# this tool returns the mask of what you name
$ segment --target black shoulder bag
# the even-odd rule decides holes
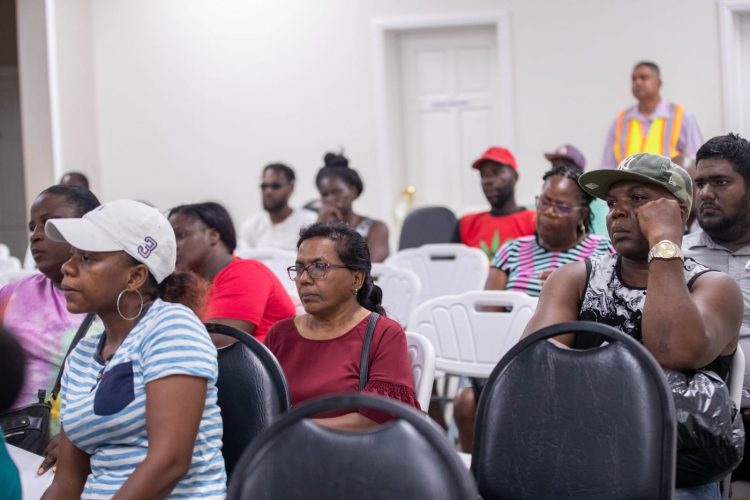
[[[46,390],[40,389],[37,394],[38,402],[19,408],[13,409],[0,413],[0,426],[3,431],[6,442],[10,444],[41,456],[49,441],[49,428],[52,404],[59,394],[65,361],[70,353],[88,330],[95,316],[93,313],[88,313],[79,327],[62,361],[50,399],[46,398]]]
[[[375,326],[379,316],[377,312],[372,312],[369,319],[363,343],[360,369],[359,392],[363,390],[367,383],[369,374],[369,353]]]

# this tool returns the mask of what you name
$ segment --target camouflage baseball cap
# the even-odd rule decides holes
[[[616,169],[604,169],[592,171],[582,174],[577,181],[582,189],[596,198],[605,199],[612,184],[623,181],[636,181],[660,186],[671,192],[680,203],[690,209],[692,202],[692,182],[687,171],[674,163],[668,158],[663,156],[645,153],[640,153],[625,158]]]

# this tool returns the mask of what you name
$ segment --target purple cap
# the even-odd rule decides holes
[[[572,162],[578,166],[582,171],[585,170],[586,162],[585,158],[579,149],[572,145],[568,144],[564,144],[557,147],[553,152],[544,154],[545,158],[554,163],[555,160],[566,160]]]

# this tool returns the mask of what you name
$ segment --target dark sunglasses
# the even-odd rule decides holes
[[[284,185],[280,183],[261,183],[259,187],[260,187],[261,190],[269,189],[276,190],[280,189],[284,187]]]

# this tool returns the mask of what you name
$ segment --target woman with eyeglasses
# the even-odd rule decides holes
[[[220,204],[213,202],[179,205],[171,209],[168,218],[174,230],[177,244],[177,269],[193,271],[210,284],[201,317],[205,322],[218,323],[236,328],[254,336],[258,341],[263,342],[269,328],[277,321],[294,316],[295,307],[287,291],[273,272],[260,262],[252,259],[243,259],[235,257],[236,237],[233,222],[226,209]],[[237,342],[233,338],[218,334],[210,334],[217,347],[223,347]]]
[[[368,247],[361,235],[344,223],[317,223],[301,230],[296,263],[287,271],[295,283],[306,313],[277,323],[268,333],[266,344],[279,361],[286,375],[294,405],[327,394],[358,391],[360,383],[360,365],[366,331],[373,312],[380,314],[375,323],[368,358],[369,373],[362,392],[386,396],[419,408],[414,391],[404,332],[399,323],[386,317],[381,305],[382,291],[373,282]],[[358,412],[328,414],[318,419],[319,423],[332,427],[351,430],[366,429],[389,420],[389,416],[376,411],[362,410]]]
[[[325,166],[320,169],[316,176],[316,185],[319,191],[322,203],[318,218],[318,222],[344,222],[353,228],[363,237],[367,244],[372,262],[382,262],[389,256],[388,229],[383,221],[377,220],[353,212],[353,202],[363,193],[364,185],[357,171],[349,167],[349,160],[342,154],[327,153],[324,158]]]
[[[604,254],[614,253],[614,249],[607,237],[589,233],[592,221],[589,205],[593,198],[582,190],[577,183],[580,173],[556,164],[543,175],[542,193],[536,197],[537,229],[535,234],[506,242],[495,255],[486,285],[486,290],[511,290],[525,293],[533,297],[538,297],[545,280],[556,269],[565,264]],[[459,391],[454,404],[454,416],[459,432],[459,439],[462,450],[467,453],[472,451],[477,396],[471,387]]]

